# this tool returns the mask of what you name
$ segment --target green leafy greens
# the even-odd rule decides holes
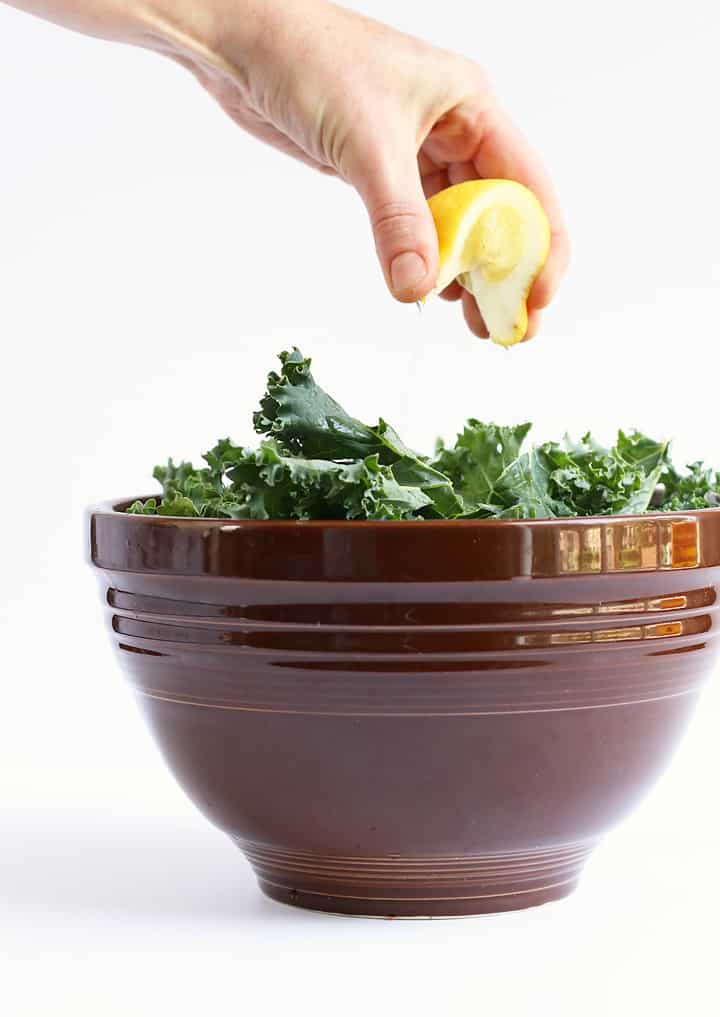
[[[562,517],[695,509],[720,505],[720,475],[697,462],[681,472],[670,462],[668,442],[657,442],[637,432],[619,432],[614,446],[605,449],[587,433],[578,441],[550,442],[523,450],[530,423],[507,427],[470,419],[451,447],[439,441],[433,458],[412,451],[382,418],[372,427],[351,416],[317,384],[310,369],[311,360],[296,349],[280,354],[281,372],[271,372],[253,424],[262,439],[258,448],[242,447],[225,438],[203,456],[206,465],[198,469],[186,461],[157,466],[152,474],[162,487],[162,497],[133,502],[127,512],[153,515],[240,519],[348,519],[383,520]]]

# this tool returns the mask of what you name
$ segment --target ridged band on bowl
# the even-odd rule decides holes
[[[293,603],[294,590],[282,583],[264,584],[236,581],[215,591],[215,601],[204,600],[195,580],[185,577],[186,600],[108,587],[106,595],[113,638],[139,692],[156,699],[215,709],[339,715],[461,715],[605,707],[677,696],[696,691],[706,675],[687,662],[695,652],[715,645],[716,596],[713,586],[690,587],[669,576],[672,591],[661,597],[643,596],[615,602],[538,603],[502,601],[513,592],[509,583],[496,583],[499,600],[473,604],[478,584],[461,584],[429,590],[418,584],[406,584],[404,602],[369,598],[380,589],[359,589],[356,584],[305,584],[303,603]],[[542,596],[544,583],[535,583],[531,593]],[[201,686],[196,679],[200,668],[205,676]],[[132,586],[129,575],[116,577]],[[154,580],[144,576],[144,590]]]

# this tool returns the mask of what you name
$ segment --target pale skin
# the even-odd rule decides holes
[[[328,175],[340,177],[357,191],[367,210],[379,261],[390,292],[401,302],[415,302],[434,288],[438,269],[437,236],[425,199],[446,186],[470,179],[503,177],[519,181],[534,190],[548,214],[552,231],[551,253],[528,298],[528,339],[537,332],[542,308],[550,302],[567,267],[569,242],[552,183],[538,156],[500,107],[483,71],[473,62],[323,0],[10,0],[12,5],[83,33],[146,47],[170,57],[187,68],[239,126],[262,141]],[[477,336],[488,337],[474,299],[454,282],[442,295],[461,302],[466,323]]]

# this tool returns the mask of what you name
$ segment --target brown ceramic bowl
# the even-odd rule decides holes
[[[99,572],[113,642],[169,765],[196,805],[237,843],[251,861],[264,892],[277,900],[331,912],[396,916],[470,914],[524,908],[569,894],[592,847],[635,804],[665,767],[716,659],[717,592],[720,579],[720,509],[680,514],[537,521],[400,522],[237,522],[132,516],[107,503],[89,512],[91,559]]]

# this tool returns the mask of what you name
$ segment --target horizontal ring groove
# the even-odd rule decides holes
[[[329,710],[320,708],[288,708],[218,704],[209,702],[201,702],[164,696],[137,688],[136,693],[151,699],[175,704],[202,708],[254,713],[313,716],[384,717],[453,717],[486,716],[505,714],[526,714],[612,708],[673,699],[696,692],[695,688],[686,689],[664,695],[650,696],[630,700],[568,705],[545,706],[529,709],[521,706],[480,710],[473,708],[464,710],[440,709],[433,711],[422,710],[404,711],[384,707],[373,712],[350,709]]]
[[[430,902],[435,901],[480,900],[516,896],[540,892],[573,883],[577,877],[573,875],[570,879],[543,885],[507,891],[483,894],[436,896],[409,897],[403,896],[401,900],[396,897],[353,895],[338,892],[330,893],[314,889],[303,892],[322,897],[340,899],[402,903],[416,901]],[[298,891],[296,887],[261,878],[261,882],[289,892]]]

